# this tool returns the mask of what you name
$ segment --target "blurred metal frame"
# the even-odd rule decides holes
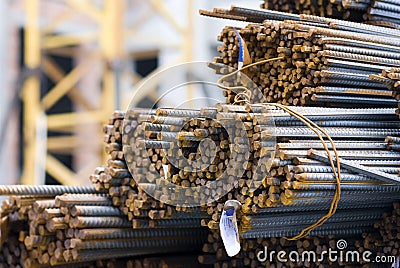
[[[124,25],[125,6],[129,0],[102,0],[102,5],[96,5],[93,1],[79,0],[59,0],[71,7],[44,26],[40,26],[40,3],[48,0],[25,0],[26,23],[24,30],[25,45],[24,52],[24,66],[32,69],[41,68],[56,85],[44,96],[40,97],[40,77],[30,77],[25,81],[21,96],[24,108],[23,121],[23,148],[24,160],[21,180],[21,184],[44,184],[44,170],[62,184],[69,185],[78,185],[82,183],[75,173],[54,157],[51,153],[64,153],[71,152],[78,143],[78,138],[73,135],[47,138],[47,131],[68,132],[80,124],[91,122],[104,123],[118,105],[118,87],[116,73],[113,65],[123,57],[127,55],[124,45],[127,40],[135,37],[140,38],[147,38],[136,34],[136,27],[157,15],[171,26],[181,38],[179,48],[183,55],[178,61],[191,61],[193,50],[191,26],[192,20],[190,15],[193,10],[193,0],[187,0],[187,11],[188,21],[184,26],[178,23],[162,1],[152,0],[148,2],[150,10],[136,20],[135,26],[129,25]],[[43,52],[50,49],[74,49],[67,46],[83,44],[94,41],[98,43],[98,49],[83,59],[71,72],[67,73]],[[99,91],[101,95],[100,108],[95,108],[81,94],[75,85],[90,69],[98,61],[103,63],[102,87]],[[57,30],[58,26],[70,20],[78,12],[90,18],[99,26],[96,32],[82,34],[60,34]],[[46,111],[55,105],[64,95],[68,95],[72,102],[76,103],[83,107],[85,111],[47,115]],[[154,90],[143,95],[143,98],[147,96],[154,98],[156,91],[156,87]],[[154,36],[148,35],[148,42],[154,40]],[[136,78],[140,75],[133,73],[132,77]],[[189,89],[188,97],[193,96]]]

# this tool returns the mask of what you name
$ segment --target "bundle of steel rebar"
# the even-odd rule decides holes
[[[398,101],[398,105],[399,109],[395,112],[400,116],[400,68],[393,68],[389,70],[383,70],[381,74],[379,75],[375,74],[371,74],[369,78],[373,81],[376,81],[383,84],[387,86],[388,89],[393,91],[392,96]]]
[[[263,181],[261,186],[251,195],[247,195],[245,186],[251,183],[244,178],[234,197],[243,204],[242,209],[243,216],[240,224],[244,238],[293,236],[321,216],[329,205],[333,196],[335,184],[331,169],[325,161],[326,157],[321,143],[312,131],[285,113],[279,110],[266,108],[262,113],[270,115],[275,124],[275,134],[277,138],[277,147],[276,159],[271,160],[272,168]],[[337,215],[320,228],[315,230],[314,234],[343,233],[349,232],[360,233],[371,227],[371,219],[377,219],[382,211],[398,198],[399,186],[388,185],[372,175],[369,170],[383,172],[396,183],[400,153],[386,151],[385,137],[389,133],[400,135],[398,122],[393,113],[394,109],[350,109],[299,107],[293,109],[316,121],[334,139],[339,155],[348,166],[342,168],[342,197]],[[245,122],[257,124],[254,129],[261,130],[260,134],[272,132],[269,128],[257,122],[257,113],[250,112],[252,107],[259,109],[259,105],[247,106],[221,105],[218,111],[225,118],[242,118]],[[209,228],[217,228],[223,206],[220,204],[208,209],[211,219],[208,223]],[[348,209],[361,214],[358,222],[351,223],[351,219],[339,215],[342,209],[345,216]],[[366,209],[372,206],[375,208],[376,215]],[[357,172],[352,165],[363,165]],[[261,141],[258,146],[254,142],[254,147],[268,145]],[[300,210],[305,220],[298,220]],[[346,229],[341,228],[345,222],[349,223]],[[227,109],[236,110],[229,113]],[[274,212],[278,220],[274,220]],[[248,169],[254,171],[254,166]],[[358,217],[354,213],[354,220]]]
[[[291,107],[294,111],[306,116],[324,129],[333,139],[341,160],[341,200],[335,214],[322,225],[310,232],[311,236],[329,235],[339,238],[359,239],[355,246],[360,253],[364,251],[362,233],[371,240],[377,234],[373,230],[373,222],[380,219],[383,213],[390,209],[392,202],[399,199],[399,153],[390,150],[400,133],[395,111],[397,102],[386,77],[369,76],[398,66],[399,30],[305,15],[298,15],[272,11],[252,10],[233,6],[230,10],[216,8],[212,11],[199,12],[208,16],[253,22],[245,28],[226,27],[218,38],[223,44],[218,49],[221,55],[214,61],[237,69],[242,60],[245,65],[271,59],[276,60],[254,66],[242,71],[261,89],[267,103],[275,102],[297,106],[313,105],[339,107],[379,107],[379,109],[346,109],[310,107]],[[253,250],[247,252],[247,243],[257,238],[277,241],[275,237],[293,237],[325,215],[332,201],[337,184],[322,143],[313,132],[301,122],[278,109],[265,108],[260,110],[260,105],[255,104],[233,109],[230,118],[240,118],[257,123],[258,113],[267,114],[275,121],[277,144],[276,158],[271,161],[271,169],[259,188],[250,196],[237,194],[233,197],[242,203],[238,221],[244,250],[233,260],[227,257],[220,240],[218,245],[205,245],[202,251],[215,254],[198,259],[206,264],[208,260],[216,261],[216,267],[243,266],[244,260],[247,266],[296,267],[326,267],[333,264],[280,264],[276,263],[260,264]],[[239,95],[235,85],[224,85],[227,104],[251,102],[250,98],[259,93],[252,87],[247,99]],[[223,208],[223,202],[206,210],[212,218],[206,224],[212,229],[217,229]],[[261,124],[253,129],[261,128],[261,135],[267,128]],[[370,246],[378,253],[382,249]],[[385,139],[385,133],[393,137]],[[289,244],[293,242],[281,240]]]
[[[164,179],[187,187],[206,186],[209,182],[216,181],[215,188],[205,188],[208,192],[190,193],[208,204],[207,211],[209,218],[203,218],[202,223],[212,229],[217,228],[225,199],[235,199],[243,203],[240,224],[242,238],[293,236],[322,216],[332,200],[336,184],[321,143],[313,132],[288,114],[278,109],[263,105],[248,105],[244,106],[219,104],[214,108],[210,107],[198,110],[159,108],[148,127],[153,129],[156,122],[160,131],[144,142],[145,149],[152,148],[167,149],[164,155],[163,163],[169,165]],[[397,199],[400,191],[398,178],[400,154],[386,150],[385,138],[389,135],[395,136],[400,135],[400,124],[395,116],[393,108],[368,109],[319,108],[317,107],[292,107],[298,112],[315,121],[333,138],[342,161],[342,196],[337,214],[310,234],[358,234],[372,229],[372,224],[393,201]],[[206,151],[210,152],[198,170],[185,170],[185,165],[178,168],[175,156],[180,154],[190,159],[201,159]],[[273,144],[268,138],[272,133],[277,140],[276,158],[271,161],[269,153]],[[255,191],[250,190],[256,176],[262,177]],[[224,183],[218,184],[225,171],[229,177]],[[229,194],[217,200],[208,199],[224,193]],[[201,141],[213,141],[214,148]],[[180,122],[183,127],[177,127],[170,122]],[[209,155],[217,155],[207,164]],[[223,148],[230,148],[231,154],[226,153]],[[273,168],[268,172],[267,167],[270,163]],[[268,155],[269,163],[266,158],[260,160],[264,155]],[[244,127],[244,132],[240,132],[241,123]],[[230,125],[236,130],[231,132]],[[237,157],[241,157],[238,165]],[[177,150],[168,152],[172,148]]]
[[[199,110],[159,109],[148,116],[142,127],[145,132],[128,141],[141,149],[160,149],[151,164],[156,165],[160,159],[167,168],[148,181],[147,185],[166,178],[177,184],[191,186],[204,185],[205,181],[217,181],[223,169],[229,169],[228,180],[238,181],[232,188],[219,184],[203,197],[206,202],[213,195],[228,192],[226,196],[215,201],[206,208],[210,218],[204,218],[202,224],[216,229],[225,199],[237,199],[243,204],[239,224],[242,238],[249,239],[256,237],[277,237],[294,235],[325,212],[332,198],[335,185],[321,145],[314,137],[314,133],[281,110],[264,105],[236,105],[221,104]],[[122,184],[111,170],[111,165],[98,171],[92,178],[97,183],[97,190],[108,189],[111,195],[94,194],[95,188],[64,187],[54,186],[23,187],[13,186],[0,188],[2,195],[19,195],[26,196],[5,203],[2,216],[2,230],[14,236],[9,241],[19,241],[17,246],[4,244],[3,250],[8,257],[7,262],[14,263],[19,262],[28,267],[37,264],[63,265],[99,260],[105,257],[114,258],[165,252],[186,251],[201,242],[204,232],[199,226],[202,215],[196,211],[190,213],[174,212],[176,219],[159,219],[150,224],[150,215],[135,215],[134,227],[114,205],[120,206],[121,199],[126,201],[122,211],[129,206],[129,211],[148,199],[139,196],[140,187],[131,177]],[[304,107],[292,107],[298,112],[317,122],[334,138],[342,160],[342,197],[337,213],[326,223],[310,233],[316,235],[354,235],[371,230],[371,225],[398,195],[400,189],[390,181],[397,182],[391,175],[397,173],[400,156],[397,152],[385,151],[385,136],[400,136],[398,124],[393,108],[379,109],[351,109]],[[175,155],[179,150],[185,157],[194,159],[206,157],[202,167],[193,174],[183,173],[165,156],[171,153]],[[265,162],[259,160],[271,151],[271,133],[278,138],[277,158]],[[250,190],[254,176],[267,171],[268,162],[273,167],[255,191]],[[122,187],[127,185],[136,191],[122,198],[113,187]],[[133,156],[134,161],[125,165],[125,176],[129,176],[126,166],[137,168],[136,164],[146,159],[148,155]],[[215,162],[206,164],[212,152],[216,152]],[[110,140],[117,141],[115,131],[110,129]],[[162,150],[174,148],[178,150],[161,154]],[[124,127],[135,125],[134,121],[130,121]],[[85,193],[60,195],[66,192]],[[21,228],[13,232],[6,228]],[[236,163],[242,161],[245,165],[232,165]],[[149,237],[159,237],[156,242]],[[308,152],[309,147],[316,150]],[[134,177],[137,170],[132,169]],[[114,183],[106,185],[113,179]]]
[[[362,22],[363,20],[363,15],[367,12],[369,5],[370,7],[371,0],[341,0],[329,1],[331,0],[313,1],[309,0],[303,1],[297,0],[293,1],[283,0],[266,0],[261,4],[261,8],[280,11],[297,14],[306,14],[345,20],[351,21]]]
[[[215,63],[222,63],[237,69],[240,45],[244,43],[249,53],[250,62],[254,63],[267,59],[283,57],[283,59],[273,61],[249,68],[245,73],[255,84],[261,88],[267,102],[276,102],[288,105],[310,105],[344,107],[350,107],[356,103],[359,107],[393,107],[398,104],[392,96],[392,92],[384,85],[369,79],[369,74],[375,74],[383,70],[397,67],[400,63],[399,59],[400,31],[394,29],[305,15],[298,15],[268,11],[253,10],[236,7],[226,11],[219,10],[206,14],[211,15],[216,14],[222,18],[225,14],[248,16],[257,16],[257,22],[265,21],[261,24],[251,24],[237,31],[244,42],[239,42],[239,38],[232,27],[225,27],[218,39],[223,43],[218,49],[222,56],[215,58]],[[236,93],[226,89],[227,103],[233,103]]]
[[[194,197],[199,200],[198,204],[208,204],[214,201],[216,195],[222,196],[229,191],[228,187],[243,178],[241,174],[235,177],[235,171],[239,167],[233,166],[233,163],[238,164],[242,159],[244,151],[239,145],[244,142],[240,139],[246,139],[253,132],[250,123],[245,130],[236,125],[237,122],[231,118],[219,118],[217,112],[217,108],[206,108],[199,110],[171,109],[159,108],[148,127],[152,127],[155,124],[159,124],[161,130],[155,135],[156,139],[147,141],[147,145],[167,148],[164,153],[163,164],[166,165],[167,174],[165,174],[165,178],[175,184],[184,187],[195,187],[199,186],[204,187],[204,191],[200,190],[189,194],[187,197],[193,197],[192,194],[199,195]],[[180,128],[176,125],[170,125],[167,123],[173,121],[177,122],[180,121],[185,122]],[[190,205],[185,198],[177,195],[178,200],[182,198],[181,206]],[[190,166],[185,166],[184,158],[192,161]],[[227,178],[227,180],[221,180],[214,184],[211,183],[222,177]],[[249,169],[247,173],[248,178],[252,178],[252,173]],[[229,140],[229,136],[236,135],[234,140]],[[254,140],[250,136],[251,144]],[[257,157],[250,159],[256,161]],[[235,141],[237,146],[231,142]],[[248,169],[248,167],[244,167],[241,169]],[[180,169],[176,166],[180,164]],[[193,118],[188,121],[187,118]]]
[[[106,151],[110,156],[107,167],[99,167],[91,177],[92,182],[96,184],[99,189],[108,189],[110,195],[112,196],[114,205],[119,207],[133,224],[133,228],[141,228],[146,221],[146,226],[153,227],[157,226],[160,220],[181,219],[192,220],[196,225],[196,219],[200,219],[202,215],[198,209],[194,208],[190,210],[192,213],[179,212],[180,208],[165,204],[159,196],[150,195],[146,189],[155,187],[155,181],[164,178],[164,170],[162,166],[163,156],[164,152],[162,148],[148,141],[156,137],[161,125],[151,123],[152,119],[155,115],[155,110],[145,109],[133,109],[128,112],[126,116],[121,112],[115,112],[110,119],[109,124],[104,127],[106,147]]]
[[[370,24],[379,25],[387,27],[400,28],[400,21],[398,18],[400,11],[400,3],[395,0],[339,0],[305,1],[269,0],[265,0],[261,7],[266,9],[280,11],[297,14],[306,14],[358,22],[365,22]]]
[[[360,253],[367,248],[381,247],[372,224],[384,217],[385,226],[378,224],[383,243],[389,242],[391,255],[398,253],[398,236],[392,235],[398,228],[398,219],[387,214],[400,192],[400,154],[399,150],[400,124],[395,112],[399,98],[397,68],[400,63],[400,30],[311,16],[233,7],[229,10],[202,11],[204,15],[254,22],[237,32],[231,27],[225,28],[218,39],[224,43],[219,49],[221,55],[215,61],[238,69],[241,45],[246,45],[245,61],[254,63],[273,58],[281,59],[254,66],[243,71],[261,90],[260,95],[254,87],[242,92],[231,90],[231,84],[224,80],[226,103],[198,110],[170,108],[148,109],[132,109],[125,113],[116,111],[104,128],[106,152],[109,156],[106,166],[98,167],[90,178],[95,187],[38,186],[34,187],[12,186],[0,187],[0,194],[10,196],[4,203],[1,212],[1,250],[0,265],[30,267],[92,265],[144,267],[151,266],[195,266],[194,255],[209,231],[205,226],[212,230],[199,261],[217,267],[327,267],[334,264],[329,262],[313,263],[306,262],[278,264],[268,261],[257,261],[257,254],[267,246],[271,250],[315,250],[319,252],[336,245],[337,238],[347,238]],[[332,151],[332,145],[328,144],[326,149],[313,131],[288,113],[273,105],[248,103],[246,97],[260,100],[262,94],[266,101],[292,105],[292,110],[313,121],[333,138],[341,163],[341,196],[336,212],[326,222],[309,233],[314,236],[291,242],[281,237],[293,237],[326,214],[338,187],[326,150]],[[243,251],[233,259],[228,258],[217,231],[226,200],[238,200],[242,205],[238,213],[238,222]],[[356,9],[364,8],[366,1],[330,1],[333,16],[342,6]],[[311,7],[312,1],[294,2],[294,9],[311,8],[314,12],[326,13],[322,5]],[[274,1],[289,10],[293,8],[289,2]],[[214,67],[220,74],[229,74],[228,69]],[[371,3],[380,9],[393,8],[384,4]],[[336,108],[302,107],[306,105],[324,105]],[[184,260],[169,254],[186,253]],[[119,259],[105,264],[102,259]],[[346,11],[344,16],[353,16]]]
[[[45,226],[46,222],[45,219],[36,219],[30,223],[30,218],[33,214],[33,203],[37,202],[49,205],[54,203],[54,196],[69,193],[96,194],[95,187],[55,186],[0,186],[0,194],[11,197],[4,201],[1,208],[1,233],[0,238],[1,240],[2,264],[7,265],[6,267],[29,267],[34,263],[38,263],[32,259],[39,256],[39,249],[33,250],[29,247],[34,243],[39,245],[47,244],[55,240],[55,236],[49,236]],[[25,238],[30,235],[35,235],[37,239],[33,239],[29,243],[25,244]]]
[[[19,187],[23,190],[17,191],[11,190],[14,186],[0,188],[1,193],[21,194],[17,196],[12,196],[2,205],[1,239],[4,258],[3,262],[9,265],[28,267],[64,265],[65,266],[89,265],[95,261],[116,258],[136,257],[138,262],[144,261],[142,256],[155,255],[162,261],[166,253],[188,253],[186,260],[188,265],[195,262],[195,254],[207,232],[192,221],[188,220],[165,221],[152,229],[147,228],[133,229],[131,223],[120,210],[112,205],[111,197],[107,194],[94,194],[93,188],[73,187],[74,192],[81,192],[85,194],[64,194],[51,197],[51,193],[59,192],[53,190],[54,186],[37,186],[38,191],[31,191],[29,187]],[[177,261],[171,259],[172,263]],[[68,193],[68,188],[64,188]],[[85,193],[90,189],[90,193]],[[131,262],[136,260],[131,258]]]

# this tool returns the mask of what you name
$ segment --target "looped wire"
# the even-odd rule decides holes
[[[245,104],[249,104],[251,99],[251,93],[247,88],[247,91],[245,92],[240,92],[236,95],[234,99],[234,105],[243,103]]]

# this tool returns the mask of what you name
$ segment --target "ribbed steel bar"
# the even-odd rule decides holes
[[[252,217],[244,221],[250,221],[243,224],[252,229],[267,229],[272,228],[293,226],[300,225],[308,225],[314,222],[320,218],[323,214],[323,212],[318,213],[305,213],[301,215],[283,215],[267,217]],[[379,210],[372,213],[369,211],[361,211],[339,212],[329,219],[327,223],[343,222],[348,221],[366,221],[368,220],[373,221],[378,220],[382,218],[383,210]]]
[[[367,226],[360,226],[356,228],[345,228],[338,226],[335,228],[321,228],[311,231],[310,235],[315,236],[334,235],[340,237],[340,236],[359,235],[364,232],[373,230],[371,226],[365,225]],[[290,229],[263,231],[248,231],[241,235],[245,239],[255,238],[262,237],[288,237],[296,235],[302,228],[297,228],[295,229]],[[352,226],[355,227],[355,225]]]
[[[389,107],[393,107],[397,106],[397,101],[390,98],[387,99],[383,98],[374,98],[362,97],[340,96],[334,96],[318,94],[314,94],[313,96],[312,94],[311,100],[317,103],[320,102],[325,103],[329,102],[330,103],[335,103],[356,104],[368,103],[371,105],[376,105]]]
[[[38,186],[22,185],[0,185],[0,195],[4,195],[8,196],[13,195],[20,195],[43,196],[53,196],[60,195],[66,193],[73,193],[92,194],[97,193],[95,187],[91,186],[58,186],[42,185]]]
[[[379,129],[357,128],[348,128],[332,127],[328,127],[323,129],[332,137],[341,138],[369,138],[371,139],[376,138],[380,138],[384,139],[387,135],[388,136],[394,135],[392,136],[400,135],[400,130],[396,129],[384,129],[386,128]],[[292,137],[315,137],[315,133],[308,128],[304,127],[300,127],[288,128],[278,127],[274,130],[274,134],[278,137],[285,137],[283,136]]]
[[[400,185],[400,178],[397,176],[389,174],[388,173],[377,170],[372,169],[368,167],[364,166],[355,163],[347,162],[346,160],[342,160],[344,161],[341,161],[341,165],[345,168],[351,171],[366,175],[377,180],[379,180],[387,183],[391,183],[395,184]],[[310,151],[309,155],[314,158],[325,162],[329,161],[326,155],[314,151]]]

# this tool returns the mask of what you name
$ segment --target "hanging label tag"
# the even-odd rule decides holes
[[[163,165],[165,164],[162,165],[164,174],[164,179],[167,180],[168,178],[167,173],[168,175],[168,165]]]
[[[241,36],[239,32],[234,28],[233,30],[237,37],[239,42],[239,49],[238,66],[238,70],[239,70],[243,67],[248,65],[252,63],[252,60],[250,56],[249,52],[247,48],[246,42]]]
[[[236,211],[241,205],[239,201],[233,200],[228,200],[224,205],[224,210],[222,213],[220,221],[220,229],[221,235],[225,249],[227,253],[230,257],[237,255],[240,251],[241,247],[240,246],[239,236],[236,217]]]
[[[238,70],[239,70],[243,67],[244,63],[244,49],[243,40],[238,31],[234,28],[233,30],[237,36],[239,43],[239,49],[238,66]]]
[[[395,262],[392,264],[391,268],[400,268],[400,256],[398,257],[397,257]]]

